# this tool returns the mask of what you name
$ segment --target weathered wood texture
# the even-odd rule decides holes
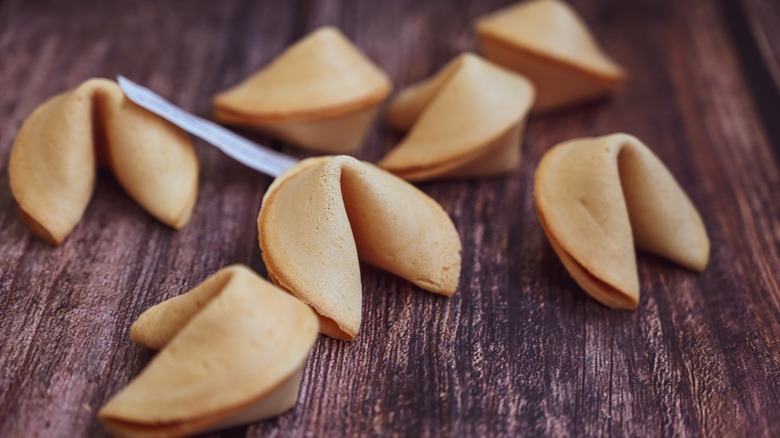
[[[452,300],[430,295],[387,273],[364,267],[364,323],[358,339],[350,344],[321,337],[307,365],[298,407],[277,419],[223,432],[218,436],[511,436],[522,435],[703,436],[780,436],[780,179],[775,131],[780,107],[771,105],[777,90],[756,88],[755,74],[778,78],[778,4],[769,0],[636,1],[572,0],[610,54],[629,68],[632,79],[616,99],[551,116],[532,118],[527,127],[522,165],[510,176],[486,180],[427,183],[420,185],[452,215],[464,242],[462,281]],[[209,114],[209,96],[250,74],[293,41],[320,24],[337,24],[402,87],[426,76],[462,50],[477,50],[470,22],[503,1],[124,2],[0,2],[0,437],[104,435],[94,412],[144,367],[153,353],[129,342],[128,326],[145,308],[190,288],[224,265],[241,261],[264,273],[257,245],[255,219],[270,179],[239,165],[199,140],[201,191],[191,224],[175,233],[147,215],[107,176],[103,177],[80,225],[61,247],[52,247],[31,235],[16,212],[8,181],[8,153],[21,122],[43,100],[92,76],[126,75],[198,114]],[[638,135],[663,159],[700,209],[713,243],[710,267],[700,276],[646,254],[639,254],[642,300],[637,312],[613,311],[588,298],[567,275],[542,233],[532,205],[532,175],[542,153],[558,141],[620,131]],[[379,124],[357,156],[376,161],[400,138]],[[763,56],[746,58],[746,43]],[[294,149],[270,141],[284,151],[304,156]]]
[[[769,0],[746,0],[742,2],[743,4],[746,24],[750,29],[751,35],[754,39],[756,45],[760,51],[761,59],[757,61],[765,64],[769,72],[776,87],[780,89],[780,28],[777,24],[780,19],[780,3]]]

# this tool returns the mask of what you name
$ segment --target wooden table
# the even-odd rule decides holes
[[[614,100],[549,116],[531,118],[524,138],[522,166],[505,178],[419,184],[451,214],[464,243],[461,285],[450,301],[427,293],[388,273],[364,266],[364,322],[358,338],[351,343],[319,338],[306,368],[298,406],[277,419],[226,431],[217,436],[402,436],[630,435],[780,436],[780,96],[780,3],[772,0],[631,1],[573,0],[607,51],[631,71],[630,82]],[[249,75],[302,35],[323,24],[336,24],[388,73],[398,88],[428,76],[460,51],[477,50],[470,23],[503,1],[126,2],[51,3],[1,0],[0,9],[0,437],[104,435],[94,413],[147,364],[153,353],[130,342],[127,328],[145,308],[183,292],[228,263],[245,263],[264,274],[257,242],[256,215],[271,179],[240,165],[199,140],[196,145],[202,161],[201,190],[191,223],[180,232],[172,231],[139,209],[109,176],[103,176],[81,223],[63,245],[55,248],[32,236],[17,213],[8,182],[8,154],[20,124],[40,102],[93,76],[127,75],[197,114],[210,114],[210,96]],[[712,241],[711,262],[700,276],[653,256],[639,253],[642,301],[637,312],[609,310],[584,294],[567,274],[543,235],[532,204],[532,175],[542,153],[560,140],[618,132],[630,132],[643,140],[661,157],[700,209]],[[357,156],[374,162],[400,140],[379,122]],[[305,156],[302,151],[247,133],[290,154]]]

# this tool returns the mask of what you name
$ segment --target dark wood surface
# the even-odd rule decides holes
[[[299,404],[280,418],[222,432],[219,436],[604,436],[780,436],[780,124],[780,6],[773,0],[630,1],[572,0],[608,52],[631,71],[630,82],[614,100],[528,121],[523,148],[524,162],[511,176],[486,180],[426,183],[419,185],[450,213],[464,242],[462,281],[456,296],[449,300],[423,292],[400,279],[371,267],[363,267],[364,313],[362,330],[354,343],[320,338],[305,369]],[[52,247],[30,234],[17,213],[8,182],[8,154],[20,124],[44,99],[94,76],[127,75],[197,114],[208,115],[210,96],[255,71],[293,41],[319,25],[336,24],[387,71],[398,88],[425,77],[463,50],[476,50],[471,20],[503,4],[499,1],[123,2],[40,2],[0,0],[0,437],[104,435],[94,413],[147,364],[153,353],[130,342],[127,328],[145,308],[189,289],[227,263],[245,263],[264,273],[257,243],[256,216],[270,178],[241,166],[199,140],[197,146],[202,162],[200,194],[191,223],[179,233],[168,229],[140,210],[110,177],[103,176],[81,223],[61,247]],[[568,276],[542,233],[532,205],[532,176],[542,152],[561,140],[622,131],[634,134],[647,143],[671,169],[700,210],[713,242],[710,265],[700,276],[640,252],[641,303],[637,312],[611,311],[586,296]],[[400,139],[379,123],[357,156],[375,162]],[[268,140],[283,151],[305,157],[295,149]]]

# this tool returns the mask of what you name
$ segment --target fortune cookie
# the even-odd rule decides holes
[[[540,221],[552,247],[576,282],[596,300],[611,308],[632,309],[637,307],[639,299],[639,286],[635,255],[635,246],[697,272],[702,271],[708,263],[710,243],[699,213],[662,162],[639,140],[627,134],[614,134],[602,137],[575,139],[556,145],[544,155],[535,174],[534,198]]]
[[[259,243],[268,273],[273,282],[311,306],[319,314],[322,333],[338,339],[351,340],[357,335],[361,320],[362,296],[359,260],[395,274],[428,291],[449,297],[455,293],[460,276],[461,246],[458,234],[448,215],[436,202],[407,182],[372,165],[346,156],[307,159],[289,169],[276,179],[265,194],[258,219]]]
[[[276,416],[294,406],[297,400],[303,367],[318,333],[318,320],[309,307],[264,280],[247,268],[236,265],[221,270],[187,293],[158,304],[143,313],[131,329],[131,339],[144,345],[161,350],[139,376],[112,398],[99,412],[99,418],[109,432],[117,436],[142,437],[182,436],[230,427]]]
[[[488,59],[527,76],[535,84],[538,94],[532,112],[546,112],[598,99],[616,91],[626,78],[624,69],[602,52],[588,28],[572,8],[561,0],[532,0],[504,8],[479,19],[476,24],[476,30],[483,54]]]
[[[251,127],[304,148],[319,152],[338,153],[354,151],[359,147],[376,114],[379,105],[391,91],[392,85],[386,74],[369,59],[336,28],[327,26],[316,30],[286,50],[263,69],[236,86],[216,95],[213,100],[214,114],[217,120],[224,123]]]
[[[33,232],[53,244],[60,244],[79,222],[94,191],[97,165],[108,168],[127,193],[155,218],[176,229],[183,227],[189,220],[197,196],[199,166],[193,144],[186,133],[161,118],[129,101],[115,82],[107,79],[90,79],[71,91],[55,96],[41,105],[27,118],[16,138],[10,156],[10,184],[24,219]]]
[[[379,162],[380,166],[407,180],[418,181],[435,178],[479,177],[508,172],[516,168],[520,160],[520,142],[527,114],[535,95],[534,88],[528,80],[512,72],[470,53],[465,53],[452,60],[433,77],[404,89],[388,108],[387,121],[393,128],[409,132],[400,144],[392,150]]]

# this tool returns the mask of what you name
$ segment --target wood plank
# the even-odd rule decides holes
[[[631,81],[614,100],[528,121],[522,165],[510,176],[485,180],[426,183],[419,185],[451,214],[465,244],[461,287],[451,300],[427,294],[392,275],[364,266],[364,324],[355,343],[320,338],[307,365],[298,406],[279,418],[212,435],[217,436],[384,436],[649,435],[780,436],[780,205],[780,175],[765,121],[759,114],[721,3],[714,0],[696,2],[572,0],[608,52],[631,71]],[[61,247],[54,248],[31,236],[17,214],[8,184],[7,157],[18,127],[38,103],[92,76],[126,75],[202,116],[210,113],[209,97],[253,72],[298,37],[323,24],[336,24],[388,73],[399,88],[427,76],[463,50],[477,50],[469,23],[506,1],[287,2],[153,2],[50,5],[8,0],[0,2],[0,191],[0,436],[100,436],[104,433],[94,413],[147,364],[153,353],[128,341],[128,326],[146,308],[193,286],[224,265],[241,261],[264,273],[257,245],[255,219],[270,179],[245,168],[198,140],[202,188],[191,223],[180,233],[169,230],[142,211],[104,174],[81,224]],[[619,312],[602,307],[578,289],[552,251],[537,221],[531,196],[533,172],[543,152],[560,140],[619,131],[636,134],[662,158],[700,209],[714,246],[709,267],[699,276],[648,254],[639,254],[642,301],[637,312]],[[400,139],[380,123],[357,156],[375,162]],[[254,134],[241,132],[300,157],[308,154]],[[780,25],[770,13],[760,13],[766,33]]]
[[[775,154],[775,159],[780,161],[780,126],[776,122],[780,105],[780,32],[772,22],[780,19],[780,6],[760,0],[745,0],[738,2],[721,1],[721,5],[730,35],[735,44],[745,80],[752,95],[758,113],[766,130],[767,136]]]
[[[776,24],[780,19],[780,4],[767,0],[742,0],[740,3],[744,11],[745,18],[748,22],[754,41],[760,52],[760,60],[769,72],[776,88],[780,89],[780,29]]]

